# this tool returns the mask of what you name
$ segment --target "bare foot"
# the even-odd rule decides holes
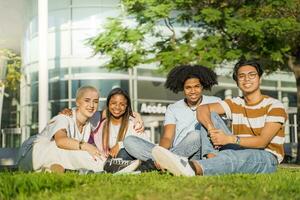
[[[65,171],[64,167],[62,165],[58,164],[52,164],[50,167],[50,171],[53,173],[64,173]]]

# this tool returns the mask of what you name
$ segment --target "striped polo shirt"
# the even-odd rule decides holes
[[[285,139],[284,128],[283,126],[287,118],[287,114],[283,105],[280,101],[271,97],[264,95],[262,100],[255,104],[246,104],[245,101],[242,97],[238,97],[231,99],[227,99],[221,102],[220,103],[225,111],[228,118],[232,120],[232,133],[241,137],[257,136],[261,134],[261,131],[267,122],[276,122],[281,124],[282,126],[271,141],[269,145],[264,149],[274,154],[277,158],[279,163],[283,160],[284,154],[284,150],[283,146]]]

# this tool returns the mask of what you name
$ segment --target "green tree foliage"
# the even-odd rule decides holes
[[[0,49],[0,56],[7,60],[7,69],[5,79],[3,83],[1,84],[5,84],[5,88],[13,92],[18,91],[20,86],[21,70],[21,60],[20,56],[17,55],[11,51],[7,49]]]
[[[298,89],[297,100],[298,109],[300,108],[300,0],[205,0],[201,1],[197,0],[121,0],[126,12],[122,17],[111,20],[103,32],[89,41],[96,53],[107,54],[111,58],[108,65],[109,69],[125,69],[134,67],[140,64],[151,63],[157,64],[162,71],[167,71],[178,64],[195,63],[210,67],[214,67],[227,61],[231,61],[243,58],[255,58],[261,60],[267,72],[282,70],[291,70],[295,75]],[[125,23],[130,19],[136,23]],[[300,121],[300,110],[298,110],[298,121]],[[300,146],[298,159],[300,163]],[[300,136],[298,132],[298,141],[300,141]],[[131,34],[131,38],[126,36]]]
[[[6,49],[0,49],[0,56],[1,58],[6,60],[7,67],[6,71],[6,75],[2,83],[0,84],[4,84],[5,88],[5,93],[3,101],[3,105],[1,105],[3,109],[2,112],[2,119],[1,128],[5,128],[18,127],[19,125],[19,118],[18,111],[19,113],[18,107],[20,96],[20,89],[21,67],[21,58],[10,50]]]

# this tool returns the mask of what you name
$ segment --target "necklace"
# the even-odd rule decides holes
[[[202,95],[197,102],[195,106],[189,106],[189,105],[186,98],[184,100],[186,104],[192,112],[195,112],[196,111],[198,106],[200,106],[200,105],[202,101]]]

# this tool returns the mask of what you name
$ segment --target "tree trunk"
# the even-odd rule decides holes
[[[297,64],[293,66],[295,78],[296,78],[297,92],[297,135],[298,141],[297,150],[297,154],[296,163],[299,164],[300,164],[300,125],[299,127],[300,119],[300,64]]]
[[[297,89],[297,138],[298,142],[297,149],[297,156],[296,163],[299,164],[300,164],[300,125],[299,127],[300,119],[300,74],[296,77]],[[299,67],[300,69],[300,66]]]
[[[299,164],[300,164],[300,125],[299,127],[300,119],[300,61],[297,53],[297,55],[296,57],[288,56],[288,64],[289,68],[293,71],[296,81],[297,91],[297,122],[293,122],[296,123],[297,123],[297,138],[298,142],[297,147],[297,152],[296,163]],[[300,53],[300,48],[298,52]]]

